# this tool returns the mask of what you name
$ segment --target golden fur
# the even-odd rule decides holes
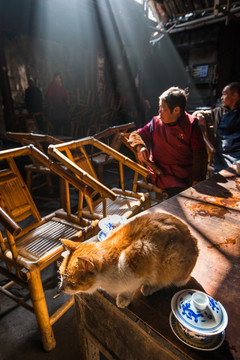
[[[143,295],[147,296],[164,287],[171,285],[182,286],[187,282],[194,267],[198,256],[197,242],[185,224],[173,216],[162,213],[150,213],[135,218],[130,222],[115,229],[105,241],[94,243],[88,242],[80,243],[62,239],[62,241],[69,253],[63,261],[59,270],[62,280],[61,288],[65,293],[74,294],[80,292],[87,292],[91,293],[100,288],[117,297],[116,302],[119,307],[124,307],[129,305],[136,290],[140,287]]]

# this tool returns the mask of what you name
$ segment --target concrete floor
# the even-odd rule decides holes
[[[1,307],[0,316],[0,360],[36,360],[43,359],[48,360],[63,359],[79,359],[78,352],[79,354],[78,336],[77,325],[75,313],[75,307],[73,306],[53,325],[53,329],[57,345],[53,351],[49,352],[45,352],[42,347],[41,339],[35,316],[26,309],[18,305],[12,300],[0,293],[0,303]],[[66,299],[67,295],[62,294],[56,299],[53,298],[57,292],[56,269],[52,265],[44,274],[45,293],[49,309],[50,315],[56,307]],[[24,295],[24,291],[17,286],[13,291]]]

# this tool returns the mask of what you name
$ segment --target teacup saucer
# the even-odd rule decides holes
[[[190,338],[186,336],[180,327],[178,322],[173,313],[171,312],[169,317],[169,321],[171,328],[173,332],[177,337],[180,340],[187,345],[193,348],[204,351],[211,351],[216,349],[221,346],[224,340],[225,336],[225,331],[222,332],[216,335],[211,336],[211,338],[207,340],[204,340],[200,342],[195,340],[194,338]]]

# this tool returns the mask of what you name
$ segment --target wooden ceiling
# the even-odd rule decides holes
[[[162,24],[171,23],[175,22],[176,23],[188,22],[197,19],[201,19],[205,22],[206,17],[212,16],[219,17],[223,16],[231,18],[239,19],[240,13],[240,1],[228,0],[152,0],[151,2],[154,7],[159,19]]]

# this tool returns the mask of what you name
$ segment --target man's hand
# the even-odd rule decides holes
[[[143,163],[149,160],[149,153],[147,148],[145,147],[141,147],[139,146],[137,150],[137,153],[139,161],[143,162]]]

